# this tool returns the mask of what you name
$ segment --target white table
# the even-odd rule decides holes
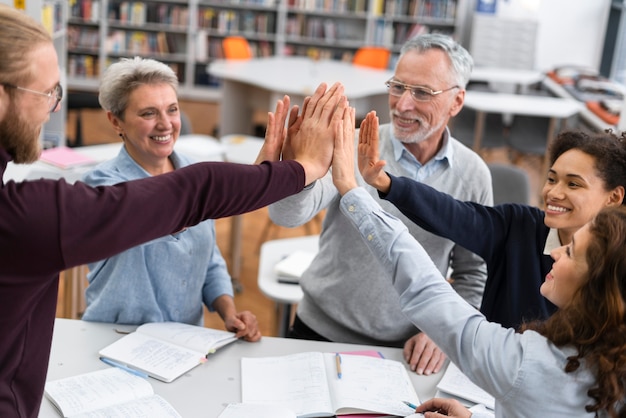
[[[277,317],[278,321],[278,335],[283,337],[287,335],[291,320],[291,307],[302,299],[303,295],[302,289],[298,284],[284,283],[279,283],[274,267],[278,261],[297,250],[311,251],[317,253],[319,240],[319,235],[311,235],[302,237],[279,239],[265,242],[260,249],[258,276],[258,286],[262,293],[276,303],[278,313]]]
[[[326,82],[329,86],[336,82],[341,82],[345,88],[345,94],[359,115],[364,115],[371,110],[376,110],[381,123],[389,122],[388,96],[385,82],[393,76],[393,71],[354,66],[350,63],[333,60],[314,61],[306,57],[290,56],[286,57],[274,56],[247,60],[216,60],[208,66],[208,73],[222,79],[222,89],[220,109],[220,136],[236,133],[245,134],[253,134],[253,110],[273,111],[277,100],[281,99],[285,94],[290,96],[292,104],[301,104],[306,96],[310,96],[321,82]]]
[[[547,134],[547,145],[555,135],[557,121],[576,115],[583,107],[580,102],[570,99],[551,97],[487,92],[470,90],[466,92],[464,106],[477,111],[473,148],[476,152],[480,150],[484,127],[485,113],[494,113],[548,117],[550,122]]]
[[[387,358],[403,362],[402,349],[279,338],[263,337],[259,343],[251,343],[240,341],[225,347],[209,357],[207,362],[195,368],[171,383],[164,383],[151,378],[149,380],[155,392],[163,397],[185,418],[216,418],[227,404],[241,402],[241,357],[254,357],[277,356],[307,351],[335,352],[374,349],[381,352]],[[78,320],[56,319],[47,379],[53,380],[110,367],[99,360],[98,351],[123,336],[114,330],[132,331],[134,327],[102,323],[92,323]],[[429,376],[420,376],[406,368],[420,400],[430,399],[436,393],[436,385],[442,377],[442,372]],[[58,418],[60,415],[49,400],[44,397],[39,416],[43,418]]]
[[[545,76],[542,72],[534,70],[515,69],[494,67],[474,67],[469,80],[476,81],[501,84],[506,84],[516,86],[518,90],[522,90],[528,86],[542,81]]]

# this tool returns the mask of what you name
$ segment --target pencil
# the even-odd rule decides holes
[[[341,361],[341,357],[339,353],[336,353],[335,357],[336,363],[337,374],[337,378],[340,379],[342,378]]]

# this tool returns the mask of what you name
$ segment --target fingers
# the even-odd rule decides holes
[[[256,316],[248,311],[243,311],[236,315],[236,320],[235,324],[237,325],[236,335],[238,338],[242,338],[247,341],[254,342],[260,340],[261,334]]]
[[[470,418],[472,413],[460,403],[454,399],[433,398],[423,403],[416,408],[416,412],[420,413],[424,413],[425,417],[430,417],[437,418],[441,417]]]
[[[322,87],[325,87],[325,83],[322,82],[311,98],[306,108],[303,112],[304,118],[312,118],[323,123],[330,123],[332,118],[335,114],[336,109],[343,97],[344,88],[341,83],[335,83],[326,91],[322,91]]]
[[[266,130],[264,143],[255,161],[255,164],[259,164],[263,161],[278,161],[280,158],[281,150],[283,146],[285,134],[284,131],[284,125],[288,112],[290,101],[289,97],[285,95],[282,100],[277,101],[275,112],[268,112],[268,121]]]
[[[407,362],[412,370],[419,374],[429,375],[433,373],[437,373],[442,367],[445,362],[446,356],[423,332],[409,339],[405,345],[403,353]]]

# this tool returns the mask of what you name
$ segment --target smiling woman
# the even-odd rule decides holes
[[[112,257],[89,265],[90,272],[87,276],[89,284],[86,291],[86,309],[82,319],[94,321],[139,324],[147,322],[174,321],[199,325],[203,323],[203,306],[218,313],[228,330],[238,332],[241,337],[254,342],[261,337],[255,315],[248,311],[238,312],[235,306],[231,281],[225,262],[217,245],[214,221],[208,220],[197,225],[131,249]],[[84,176],[84,181],[92,186],[106,185],[168,173],[192,163],[190,159],[173,149],[181,130],[181,116],[177,94],[178,79],[170,67],[157,61],[137,57],[133,59],[123,59],[109,67],[102,78],[99,99],[115,132],[122,138],[124,145],[117,157],[100,165]]]

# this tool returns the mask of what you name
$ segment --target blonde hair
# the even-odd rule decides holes
[[[21,11],[5,5],[0,5],[0,52],[0,83],[8,83],[16,85],[27,84],[35,75],[24,69],[31,68],[28,64],[30,57],[28,53],[34,49],[38,45],[46,43],[52,43],[52,39],[50,35],[42,25]]]

